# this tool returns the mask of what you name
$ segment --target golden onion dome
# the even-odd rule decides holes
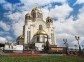
[[[41,9],[37,7],[36,7],[32,9],[32,12],[37,12],[42,13]]]
[[[25,15],[25,19],[31,19],[31,17],[32,17],[30,13],[28,13]]]
[[[47,34],[44,30],[38,30],[36,33],[36,35],[40,35]]]
[[[30,16],[31,18],[31,14],[29,13],[28,13],[24,16],[29,17]]]
[[[25,36],[21,35],[17,38],[22,39],[24,39],[24,37]]]
[[[30,16],[30,13],[27,13],[26,16]]]

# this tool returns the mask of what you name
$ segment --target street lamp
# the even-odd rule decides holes
[[[79,42],[80,38],[79,36],[75,36],[75,38],[78,42],[78,47],[80,52],[80,46]]]

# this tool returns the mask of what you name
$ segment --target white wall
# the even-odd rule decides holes
[[[42,51],[44,49],[43,45],[45,44],[43,43],[35,43],[36,50],[38,51]]]
[[[9,48],[9,45],[5,45],[4,50],[23,50],[23,45],[14,45],[12,46],[11,44]]]

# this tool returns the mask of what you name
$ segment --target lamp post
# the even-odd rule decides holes
[[[78,48],[79,50],[77,51],[80,51],[80,46],[79,42],[80,38],[79,36],[75,36],[75,38],[78,42]]]

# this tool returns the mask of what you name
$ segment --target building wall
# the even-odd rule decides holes
[[[63,48],[59,48],[55,47],[57,48],[51,48],[51,50],[58,51],[63,51],[65,49]]]
[[[23,50],[23,45],[5,45],[4,50]]]

